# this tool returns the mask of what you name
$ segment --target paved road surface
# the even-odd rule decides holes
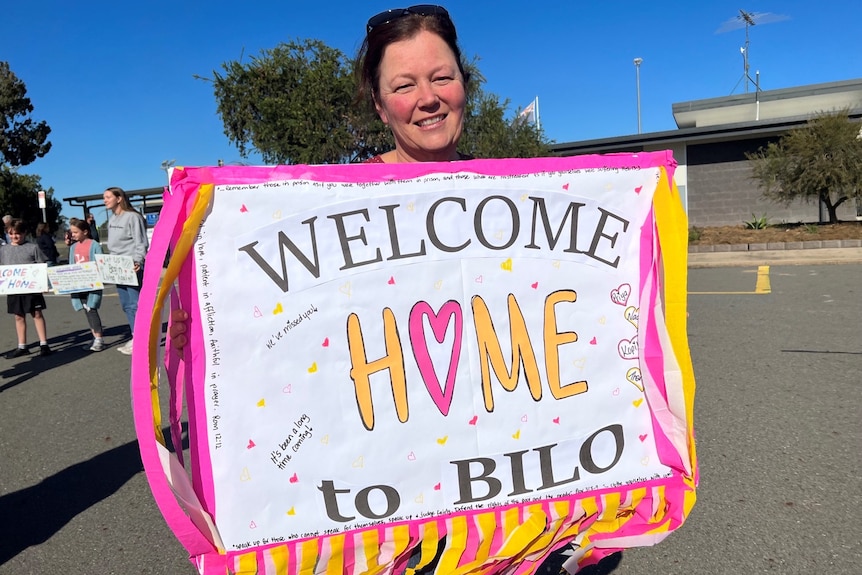
[[[770,294],[755,294],[757,260],[737,267],[690,270],[690,341],[698,385],[695,421],[701,470],[700,497],[686,525],[656,547],[631,550],[610,558],[588,573],[627,575],[651,573],[699,575],[750,573],[811,574],[857,574],[862,570],[862,523],[857,516],[862,504],[862,403],[859,391],[862,363],[862,265],[787,265],[769,268]],[[191,575],[195,572],[157,510],[142,472],[129,407],[129,359],[114,350],[125,334],[124,318],[114,294],[105,298],[103,313],[109,349],[97,355],[84,350],[89,341],[85,318],[74,313],[66,297],[50,298],[46,314],[51,344],[58,352],[49,358],[31,356],[0,363],[0,575],[152,574]],[[0,331],[0,350],[12,349],[15,341],[12,317]]]

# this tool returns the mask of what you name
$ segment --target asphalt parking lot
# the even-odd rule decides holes
[[[697,502],[685,526],[655,547],[626,550],[587,572],[625,575],[651,573],[699,575],[720,573],[856,574],[862,564],[862,528],[856,514],[862,503],[862,413],[859,390],[862,367],[862,266],[858,263],[824,264],[767,261],[762,257],[728,266],[698,268],[689,270],[689,338],[697,382],[695,425],[701,478]],[[0,575],[105,574],[190,574],[195,572],[154,503],[139,458],[130,409],[129,358],[114,350],[127,333],[116,296],[107,291],[102,311],[109,348],[99,354],[87,351],[90,340],[85,318],[73,312],[67,297],[49,297],[46,315],[53,356],[0,360]],[[11,350],[15,345],[14,322],[8,315],[0,334],[0,350]],[[768,289],[762,284],[765,264]]]

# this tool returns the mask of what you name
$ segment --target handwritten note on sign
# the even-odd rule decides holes
[[[109,284],[113,284],[137,286],[138,282],[137,275],[134,269],[134,260],[129,256],[105,254],[96,254],[95,259],[103,282]]]
[[[201,481],[199,512],[212,522],[206,537],[244,568],[265,572],[282,552],[291,575],[319,559],[335,572],[359,572],[366,566],[403,564],[412,549],[444,541],[447,573],[470,564],[475,573],[506,571],[540,562],[547,552],[582,536],[593,558],[620,544],[592,547],[604,537],[629,546],[652,543],[683,521],[693,499],[695,470],[687,406],[694,386],[685,369],[684,292],[665,307],[663,273],[685,278],[680,242],[661,244],[666,229],[684,237],[686,227],[671,185],[672,159],[665,153],[624,156],[404,165],[195,169],[175,171],[154,242],[168,233],[175,252],[161,285],[181,284],[178,293],[196,293],[180,305],[192,313],[191,409]],[[143,413],[152,407],[150,372],[137,369],[134,383]],[[154,423],[135,417],[139,430],[151,435]],[[160,310],[154,308],[151,329],[161,329]],[[188,229],[199,230],[193,245],[185,244]],[[573,547],[574,562],[586,558],[586,551]],[[160,285],[156,269],[145,285]],[[160,470],[156,455],[143,460]],[[143,332],[143,345],[156,340]]]
[[[24,265],[10,265],[0,266],[0,294],[5,295],[12,294],[35,293],[40,293],[49,291],[47,269],[47,264],[26,264]]]
[[[47,274],[55,294],[69,294],[103,289],[104,285],[96,262],[84,262],[82,263],[48,267]]]

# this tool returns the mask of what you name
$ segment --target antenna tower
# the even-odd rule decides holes
[[[743,74],[732,91],[731,95],[744,80],[745,92],[748,93],[749,89],[749,82],[753,83],[756,91],[760,92],[759,82],[751,78],[750,73],[749,52],[750,46],[749,27],[759,24],[766,24],[788,19],[788,16],[781,15],[770,13],[758,13],[750,12],[740,9],[739,14],[723,23],[716,33],[723,33],[743,27],[745,28],[745,45],[739,49],[743,59]]]

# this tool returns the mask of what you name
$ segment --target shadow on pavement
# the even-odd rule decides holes
[[[61,367],[94,353],[88,350],[88,346],[92,341],[91,331],[85,329],[67,333],[61,336],[49,338],[48,343],[54,353],[45,357],[40,356],[38,345],[31,344],[29,348],[31,353],[19,359],[9,359],[5,356],[12,350],[5,351],[0,358],[0,366],[7,367],[0,372],[0,376],[4,381],[0,388],[0,393],[27,381],[31,379],[38,374],[57,367]],[[107,341],[119,340],[106,346],[102,353],[115,353],[114,348],[125,341],[128,328],[125,324],[104,329],[103,336]]]
[[[4,564],[28,547],[44,543],[80,513],[115,493],[132,477],[143,470],[137,441],[132,441],[69,467],[45,479],[38,484],[0,497],[0,565]],[[169,451],[175,451],[170,442],[170,430],[166,427],[163,431]],[[183,449],[187,448],[187,422],[182,424],[183,438]]]

